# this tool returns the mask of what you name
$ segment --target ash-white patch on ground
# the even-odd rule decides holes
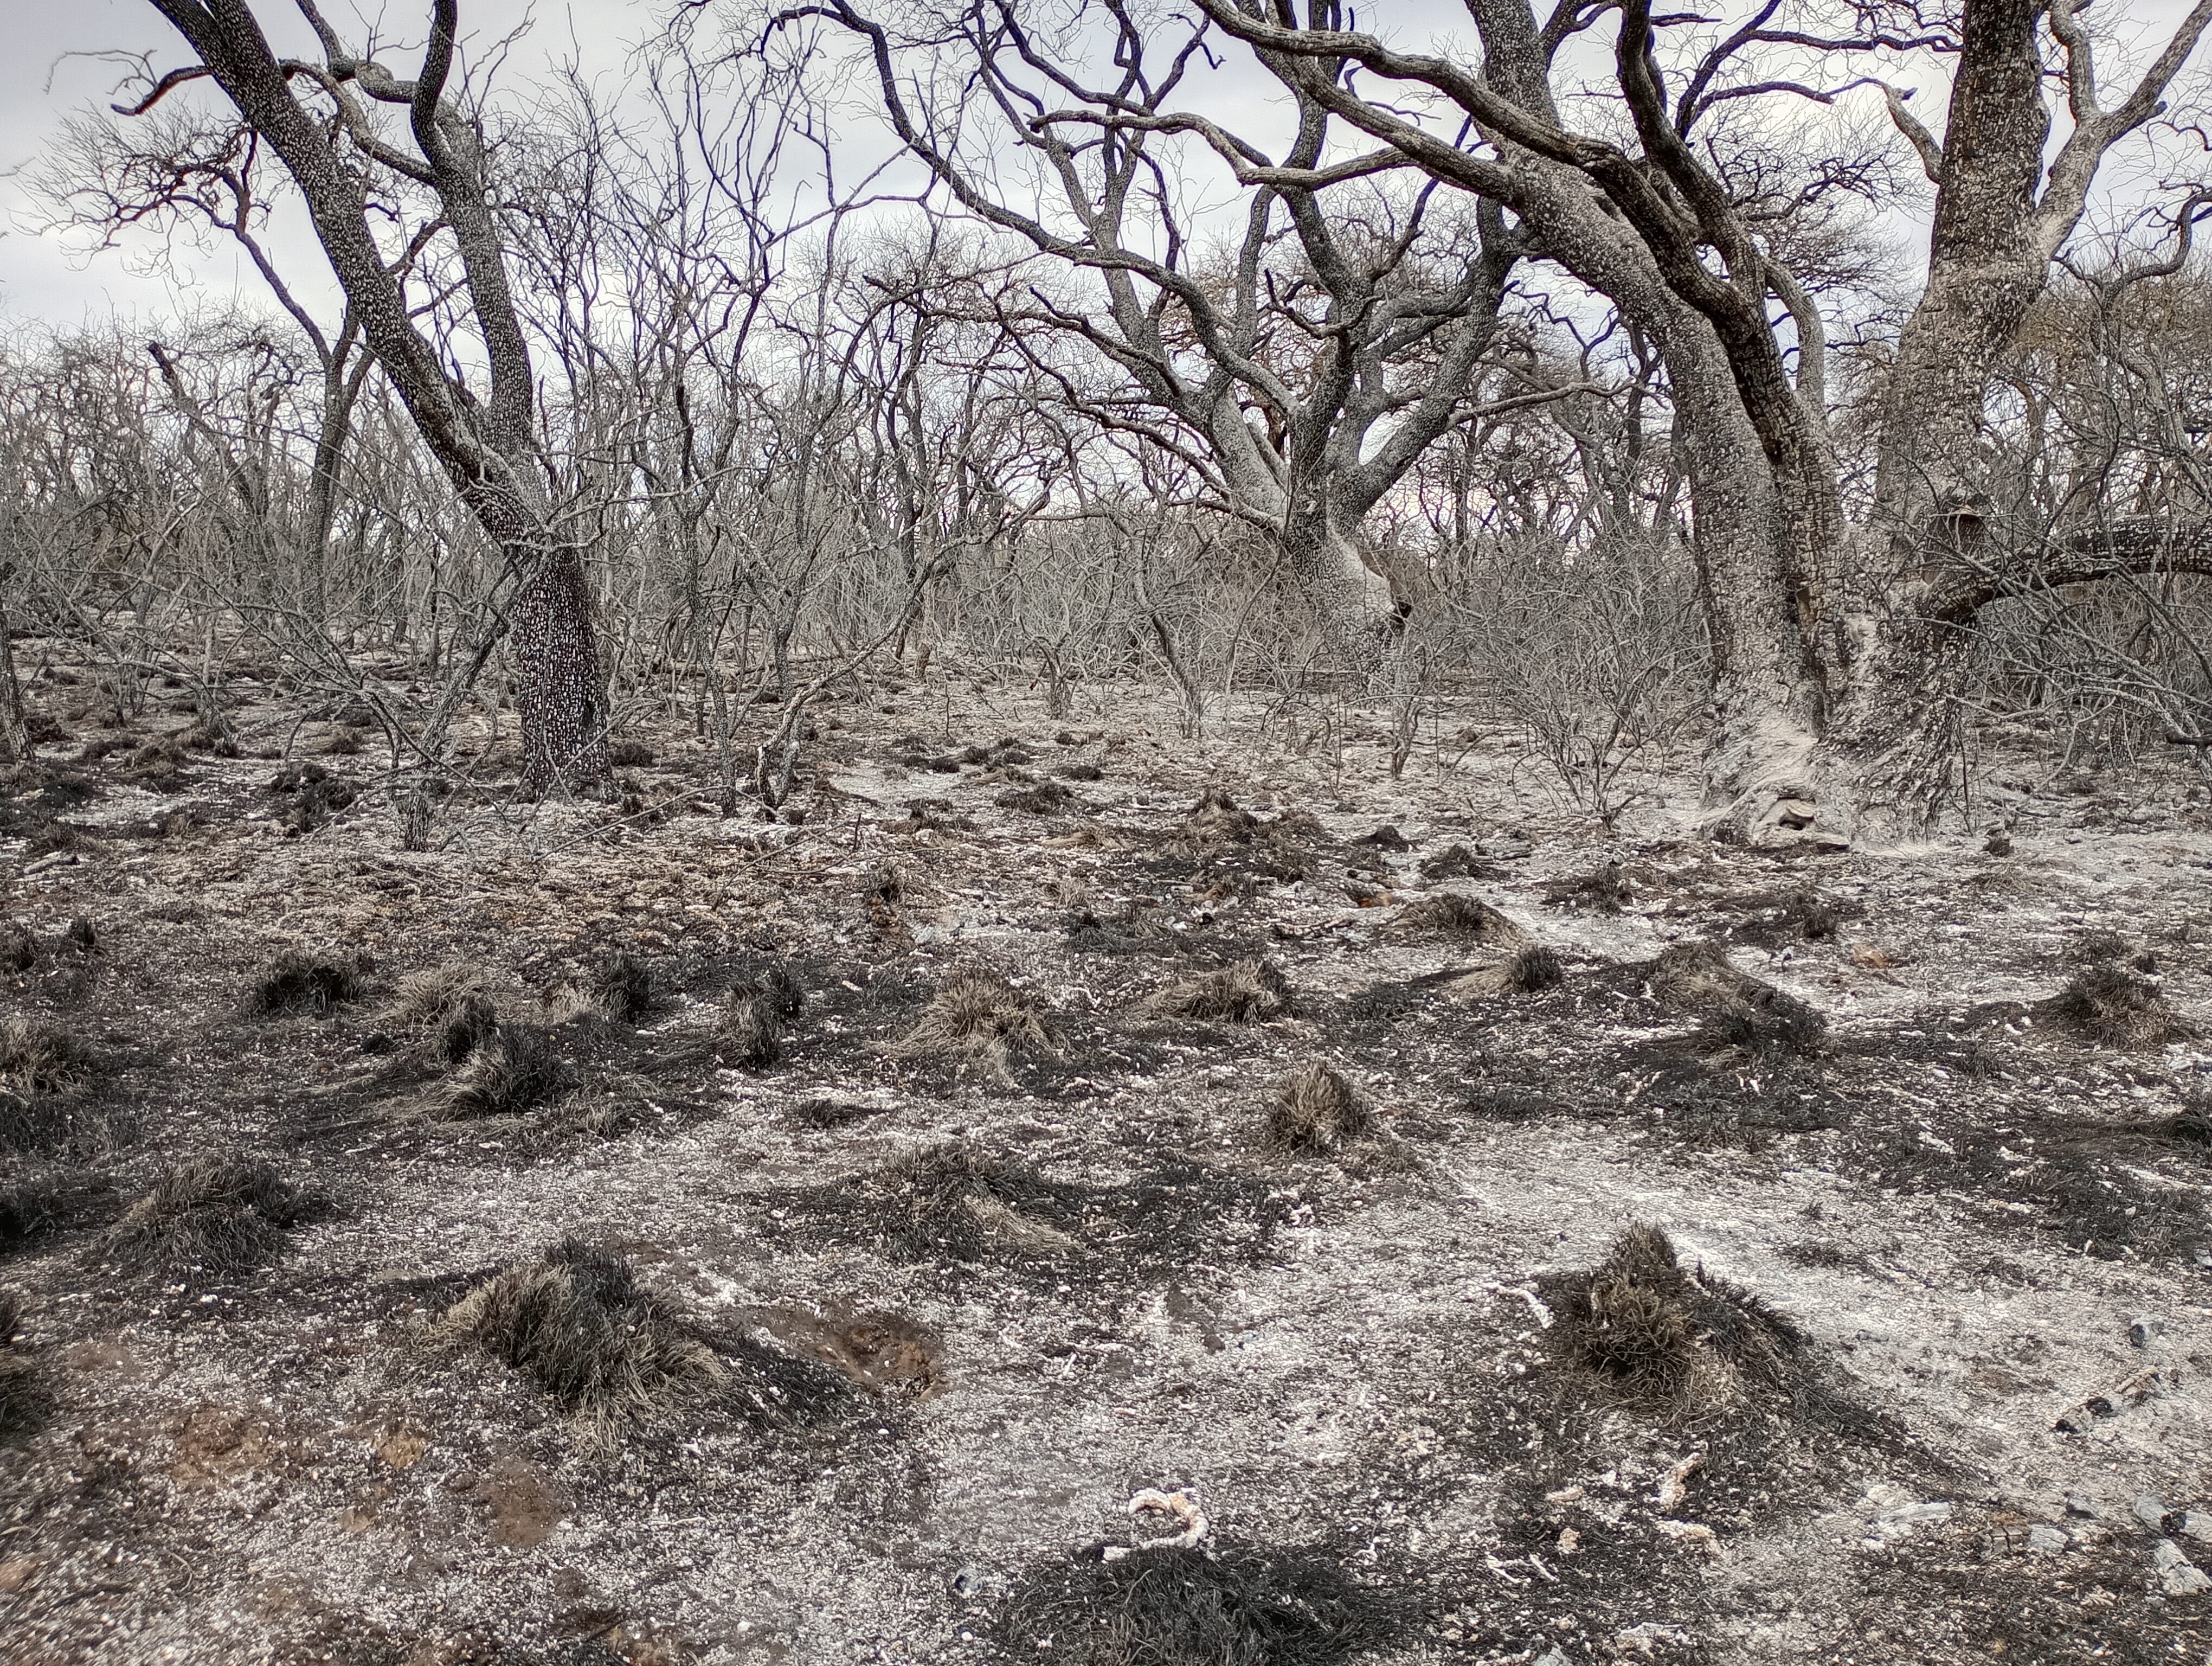
[[[1165,700],[1122,689],[1071,727],[1002,689],[937,679],[826,702],[797,823],[712,815],[713,758],[679,721],[642,726],[632,808],[512,803],[482,714],[483,778],[439,800],[429,851],[404,852],[375,748],[353,752],[275,684],[240,683],[239,758],[189,753],[149,786],[134,749],[191,714],[155,708],[104,758],[54,741],[0,793],[10,937],[0,1041],[0,1636],[27,1662],[1602,1661],[2201,1661],[2212,1644],[2208,1183],[2212,830],[2178,774],[2057,793],[2031,752],[1998,755],[1984,787],[2014,848],[1990,856],[1978,835],[1851,854],[1738,851],[1696,842],[1660,778],[1616,830],[1561,814],[1501,740],[1422,756],[1393,782],[1381,723],[1300,753],[1269,745],[1259,710],[1218,713],[1219,739],[1180,739]],[[260,1162],[294,1202],[251,1223],[252,1256],[134,1273],[116,1226],[179,1162]],[[584,1326],[566,1352],[455,1345],[449,1313],[505,1270],[577,1267],[544,1320]],[[1520,988],[1497,944],[1424,927],[1443,893],[1486,903],[1557,958],[1558,982]],[[1366,1113],[1320,1149],[1268,1134],[1286,1079],[1331,1069]],[[256,983],[287,952],[366,970],[338,998],[264,1010]],[[2118,999],[2157,1000],[2156,1042],[2117,1045],[2066,994],[2097,965]],[[1663,1232],[1687,1283],[1657,1294],[1602,1272],[1632,1225]],[[458,964],[480,1006],[459,1029],[398,1009],[400,979]],[[996,994],[982,1043],[921,1022],[947,984],[981,974]],[[471,1058],[505,1046],[543,1070],[507,1100],[452,1091]],[[1194,1018],[1161,992],[1237,968],[1267,999]],[[1146,1549],[1146,1488],[1195,1499],[1203,1541]],[[730,1012],[775,990],[776,1047],[731,1043]],[[577,1374],[623,1386],[611,1415],[563,1400]],[[1675,1353],[1643,1376],[1589,1325]],[[1717,944],[1701,978],[1659,972],[1670,945]]]

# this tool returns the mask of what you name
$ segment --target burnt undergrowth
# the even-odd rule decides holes
[[[1179,1158],[1156,1161],[1118,1184],[1053,1179],[1015,1158],[957,1140],[920,1147],[874,1168],[824,1184],[777,1195],[772,1234],[796,1242],[819,1241],[865,1247],[896,1262],[952,1268],[988,1266],[1054,1283],[1079,1275],[1092,1287],[1146,1285],[1221,1257],[1248,1261],[1270,1253],[1285,1205],[1259,1177]]]
[[[1334,1666],[1396,1643],[1413,1628],[1417,1612],[1403,1596],[1356,1579],[1344,1560],[1323,1551],[1226,1541],[1205,1547],[1141,1548],[1109,1560],[1103,1546],[1036,1564],[1020,1576],[998,1614],[993,1638],[1006,1658],[1082,1666]]]
[[[428,1332],[434,1352],[477,1349],[516,1372],[599,1441],[612,1440],[629,1428],[731,1420],[766,1430],[794,1427],[848,1410],[853,1396],[840,1375],[816,1362],[792,1358],[747,1337],[718,1333],[641,1285],[627,1257],[571,1235],[535,1260],[510,1267],[477,1284],[444,1311]]]

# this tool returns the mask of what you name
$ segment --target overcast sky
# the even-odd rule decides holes
[[[65,114],[88,103],[106,103],[131,65],[70,54],[151,52],[157,70],[190,61],[181,39],[147,0],[1,0],[11,15],[5,54],[0,54],[0,169],[13,170],[33,160]],[[131,270],[144,264],[113,252],[87,261],[25,226],[23,191],[11,178],[0,185],[0,316],[64,323],[161,313],[173,308],[169,283]],[[657,8],[614,0],[462,0],[464,34],[491,41],[527,19],[532,26],[501,83],[517,88],[574,52],[594,71],[618,70],[629,46],[650,25]],[[364,38],[358,20],[363,11],[385,18],[386,38],[419,46],[428,7],[402,0],[375,9],[325,0],[323,14],[352,40]],[[258,279],[240,256],[227,250],[215,258],[186,263],[182,270],[210,299],[225,299],[234,289],[258,301]],[[289,0],[258,7],[280,49],[307,55],[307,34]],[[387,60],[397,73],[408,73],[412,54],[393,52]],[[289,27],[299,39],[275,33]]]
[[[69,111],[110,98],[129,64],[72,54],[150,53],[157,70],[188,61],[182,42],[147,0],[0,0],[11,12],[7,52],[0,57],[0,171],[31,162]],[[130,322],[172,313],[193,295],[220,303],[236,293],[262,305],[258,277],[230,250],[177,264],[168,279],[146,271],[145,246],[86,258],[26,223],[26,198],[18,181],[0,176],[0,320],[43,320],[60,326],[116,319]],[[464,37],[487,44],[529,19],[532,31],[509,58],[498,84],[512,95],[574,54],[592,74],[618,76],[632,45],[652,27],[660,5],[610,0],[462,0]],[[1465,35],[1465,14],[1458,0],[1375,0],[1360,20],[1407,45],[1425,46],[1444,33]],[[392,67],[404,74],[420,50],[424,0],[391,0],[388,5],[325,0],[325,13],[343,33],[363,39],[362,12],[384,19],[385,40],[414,47],[386,55]],[[2098,10],[2124,35],[2160,39],[2186,10],[2186,0],[2110,0]],[[1230,120],[1255,116],[1251,102],[1278,92],[1255,70],[1242,76],[1237,64],[1227,85],[1207,87],[1206,112]],[[306,32],[290,0],[269,0],[258,9],[276,37],[280,50],[307,51]],[[285,265],[299,272],[302,289],[328,289],[317,250],[301,235],[286,252]],[[2108,180],[2122,194],[2141,187],[2124,164]],[[2106,99],[2116,98],[2122,78],[2118,64],[2106,66]],[[1942,111],[1925,97],[1915,106],[1924,120],[1940,125]],[[2200,88],[2211,79],[2199,64],[2194,76]],[[1731,0],[1729,16],[1746,9]]]

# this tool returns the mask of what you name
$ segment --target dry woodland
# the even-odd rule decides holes
[[[1216,740],[1185,739],[1166,694],[1124,682],[1055,720],[1029,687],[958,667],[842,679],[814,708],[815,734],[782,818],[715,814],[716,752],[686,721],[642,720],[621,747],[621,803],[521,803],[494,701],[459,720],[459,775],[411,851],[344,709],[266,668],[230,677],[232,745],[193,750],[194,695],[154,682],[140,717],[112,727],[70,642],[17,641],[36,749],[0,797],[8,884],[0,1073],[0,1629],[22,1663],[1325,1662],[2200,1662],[2212,1644],[2212,1306],[2207,1305],[2212,808],[2183,767],[2071,772],[2026,727],[1991,736],[1980,803],[2000,830],[1860,852],[1713,845],[1662,767],[1613,830],[1565,809],[1510,732],[1442,727],[1393,780],[1387,726],[1349,707],[1303,745],[1232,704]],[[404,704],[405,664],[365,661],[363,686]]]
[[[1630,1],[1340,0],[586,0],[509,34],[521,7],[153,0],[65,70],[114,80],[0,181],[9,243],[141,286],[106,321],[0,319],[0,1654],[8,1666],[1262,1666],[2212,1665],[2212,525],[2211,0],[1732,0],[1711,16]]]

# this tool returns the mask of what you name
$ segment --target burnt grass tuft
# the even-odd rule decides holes
[[[1560,1313],[1553,1334],[1559,1357],[1628,1400],[1656,1411],[1695,1417],[1740,1399],[1748,1390],[1785,1389],[1796,1371],[1806,1338],[1796,1325],[1752,1295],[1721,1280],[1683,1269],[1668,1236],[1656,1227],[1641,1224],[1623,1232],[1598,1268],[1558,1282],[1554,1298]]]
[[[1444,892],[1408,905],[1395,923],[1405,931],[1443,936],[1454,941],[1516,949],[1528,943],[1528,933],[1501,911],[1479,899],[1456,892]]]
[[[720,1063],[746,1069],[763,1069],[781,1061],[787,1031],[803,1010],[805,997],[799,982],[784,965],[776,963],[733,988],[705,1050]]]
[[[595,968],[589,986],[593,1006],[605,1017],[616,1024],[634,1025],[650,1014],[659,1003],[656,981],[651,969],[627,951],[618,951]]]
[[[448,1349],[474,1347],[521,1375],[591,1432],[605,1438],[629,1427],[700,1417],[718,1405],[764,1426],[809,1420],[850,1398],[836,1373],[744,1339],[718,1338],[664,1298],[641,1287],[627,1258],[570,1235],[535,1261],[508,1268],[470,1289],[433,1327],[432,1341]]]
[[[306,1012],[319,1014],[360,999],[367,988],[370,967],[362,958],[321,954],[289,949],[274,957],[255,975],[248,998],[248,1011],[258,1016],[276,1016]]]
[[[450,1022],[441,1036],[448,1050],[465,1040],[466,1049],[428,1097],[431,1110],[449,1119],[513,1115],[531,1110],[559,1096],[574,1084],[572,1075],[545,1031],[496,1017],[488,1034],[460,1019],[475,1015],[466,1007],[460,1018]]]
[[[2137,1050],[2194,1037],[2197,1031],[2172,1008],[2159,985],[2151,977],[2107,958],[2083,968],[2048,1005],[2054,1014],[2097,1045]]]
[[[1209,970],[1174,979],[1153,994],[1147,1004],[1157,1015],[1243,1025],[1268,1022],[1288,1014],[1292,1007],[1288,978],[1270,960],[1245,959]]]
[[[917,1022],[890,1048],[894,1057],[922,1061],[984,1063],[1003,1075],[1016,1054],[1053,1050],[1057,1044],[1036,1002],[995,974],[969,970],[951,975],[926,1006]]]
[[[129,1273],[193,1285],[241,1274],[273,1259],[283,1248],[286,1231],[303,1217],[307,1207],[300,1194],[264,1162],[204,1155],[185,1160],[167,1170],[106,1235],[100,1245],[103,1258]]]
[[[1776,1053],[1810,1058],[1826,1046],[1826,1018],[1804,1001],[1733,967],[1723,945],[1707,939],[1670,945],[1651,964],[1647,974],[1650,988],[1663,1004],[1698,1017],[1700,1037],[1707,1044],[1758,1055]]]
[[[1404,1602],[1358,1582],[1340,1564],[1317,1553],[1225,1542],[1209,1548],[1151,1547],[1108,1560],[1098,1547],[1035,1566],[1018,1582],[998,1617],[995,1639],[1012,1658],[1085,1666],[1332,1666],[1392,1644],[1408,1628]]]
[[[1296,1068],[1277,1086],[1270,1099],[1265,1130],[1266,1143],[1279,1152],[1328,1156],[1370,1131],[1374,1119],[1345,1077],[1326,1063],[1313,1060]]]

